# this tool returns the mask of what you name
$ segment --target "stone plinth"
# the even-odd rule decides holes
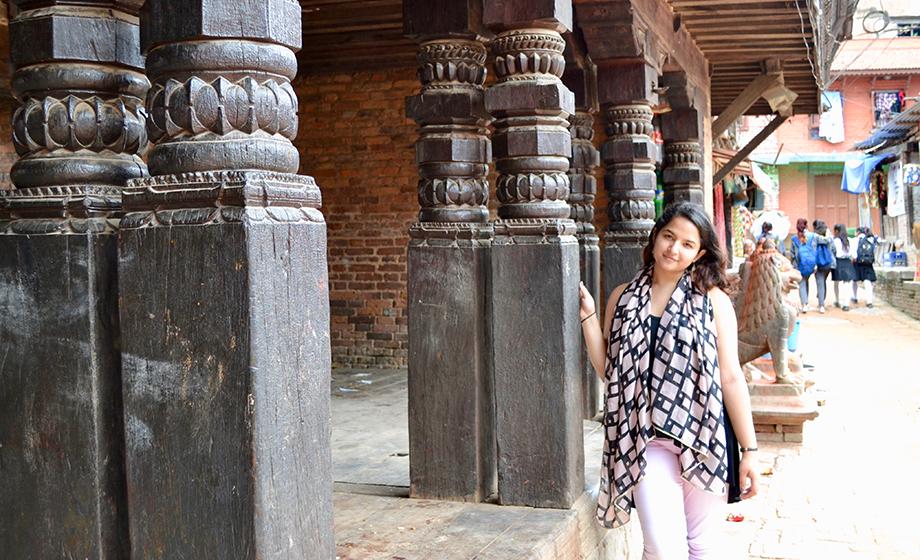
[[[805,391],[804,386],[792,384],[761,384],[753,383],[748,385],[751,396],[751,403],[756,433],[759,441],[777,441],[799,443],[803,442],[803,426],[806,421],[813,420],[819,415],[817,402],[813,396]]]

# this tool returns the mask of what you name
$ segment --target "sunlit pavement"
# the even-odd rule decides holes
[[[814,392],[826,402],[816,420],[806,424],[803,445],[761,443],[762,470],[774,473],[763,477],[759,496],[751,501],[731,506],[729,511],[745,516],[742,522],[726,522],[731,536],[732,558],[811,559],[864,559],[891,560],[920,558],[920,533],[917,510],[920,505],[920,351],[920,323],[878,300],[872,310],[860,302],[847,313],[833,307],[831,298],[826,315],[817,313],[817,302],[812,300],[812,311],[802,317],[800,344],[805,364],[813,366]]]

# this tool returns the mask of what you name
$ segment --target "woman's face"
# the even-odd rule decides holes
[[[682,272],[706,252],[701,250],[700,234],[698,228],[689,220],[681,216],[677,216],[665,225],[657,234],[653,248],[653,254],[655,266],[670,272]]]

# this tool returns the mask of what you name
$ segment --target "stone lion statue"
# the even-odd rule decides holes
[[[801,275],[790,262],[776,250],[772,240],[763,240],[739,269],[738,288],[732,298],[738,320],[738,346],[740,363],[743,365],[770,351],[778,384],[794,382],[787,374],[787,342],[796,322],[797,310],[785,300],[785,293],[797,288]]]

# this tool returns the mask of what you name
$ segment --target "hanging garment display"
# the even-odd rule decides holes
[[[902,186],[906,188],[920,187],[920,165],[916,164],[904,164],[902,172]]]
[[[904,193],[901,162],[897,161],[892,163],[889,167],[887,186],[888,195],[887,200],[887,215],[894,217],[906,214],[906,207]]]

